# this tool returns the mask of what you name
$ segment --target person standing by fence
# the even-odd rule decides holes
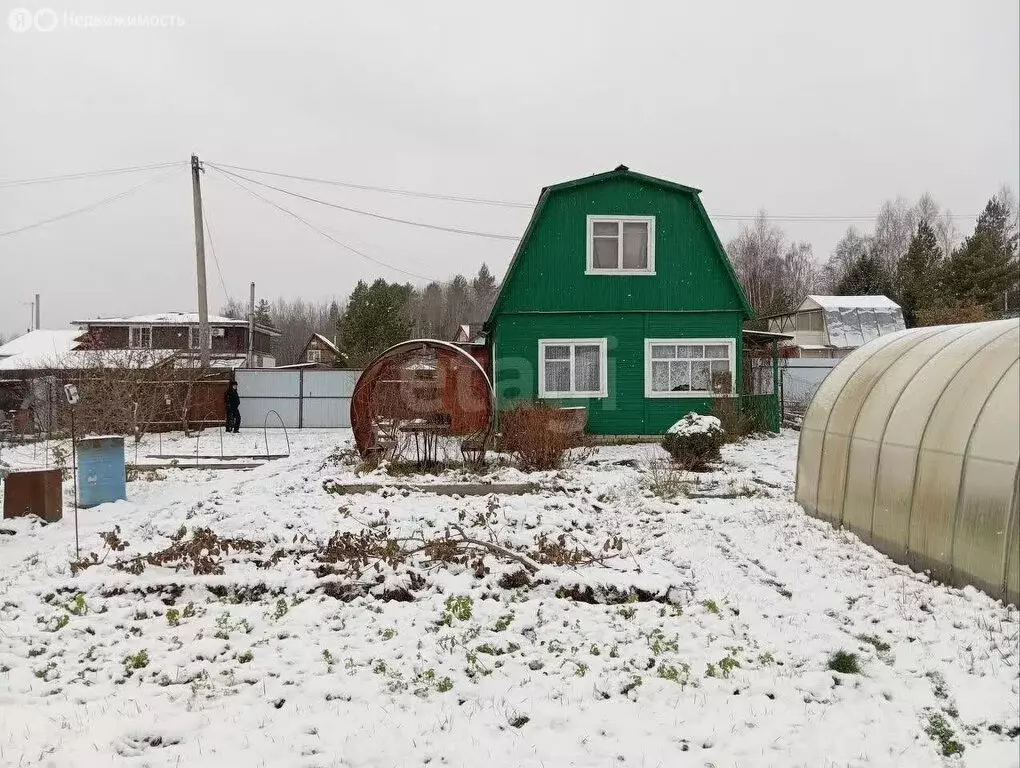
[[[237,388],[237,382],[232,380],[225,394],[226,416],[226,432],[239,433],[241,418],[239,409],[240,401],[240,397]]]

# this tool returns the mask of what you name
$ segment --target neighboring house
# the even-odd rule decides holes
[[[98,351],[127,350],[160,359],[175,356],[178,365],[192,365],[197,361],[200,344],[198,313],[169,312],[160,314],[75,321],[85,334],[79,349]],[[208,319],[211,338],[211,366],[221,368],[235,368],[245,366],[248,346],[248,321],[210,315]],[[271,338],[281,335],[275,329],[256,324],[253,340],[253,367],[275,367],[275,359],[271,352]]]
[[[769,331],[790,334],[794,338],[783,343],[784,357],[813,358],[842,358],[858,347],[876,338],[906,329],[900,306],[885,296],[838,296],[808,295],[794,312],[766,317]]]
[[[306,344],[301,354],[301,362],[310,363],[324,367],[340,367],[346,363],[346,358],[336,344],[321,334],[313,333]]]
[[[452,342],[469,353],[482,367],[486,371],[490,370],[489,348],[486,342],[483,324],[472,324],[460,324]]]
[[[544,188],[508,270],[486,325],[498,410],[503,411],[517,403],[539,399],[559,406],[586,406],[588,432],[605,435],[660,435],[688,411],[708,412],[716,399],[742,394],[743,323],[753,315],[717,234],[699,198],[699,190],[634,172],[621,165],[616,170]]]
[[[483,325],[473,323],[471,324],[463,324],[459,326],[457,331],[452,339],[453,343],[462,344],[484,344]]]
[[[33,330],[15,339],[0,347],[0,371],[18,371],[46,369],[56,367],[73,351],[77,349],[79,342],[84,333],[80,330]]]

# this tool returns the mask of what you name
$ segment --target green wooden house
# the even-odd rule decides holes
[[[714,398],[739,398],[742,389],[743,325],[753,314],[717,234],[699,198],[699,190],[634,172],[622,165],[615,170],[544,188],[504,279],[485,327],[499,412],[523,401],[541,400],[559,406],[585,406],[588,411],[588,432],[601,435],[660,435],[687,411],[710,412]]]

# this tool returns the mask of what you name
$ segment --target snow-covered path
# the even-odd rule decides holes
[[[326,492],[324,480],[355,480],[353,466],[330,457],[350,433],[304,432],[293,436],[293,454],[249,472],[170,470],[129,483],[129,500],[81,512],[82,548],[108,560],[72,576],[74,535],[70,517],[47,527],[23,519],[0,524],[14,535],[0,535],[0,765],[105,766],[742,766],[1018,766],[1018,615],[977,592],[938,586],[875,553],[852,536],[811,519],[792,501],[796,434],[725,448],[725,464],[672,501],[649,491],[658,449],[648,446],[608,447],[556,474],[493,470],[492,480],[540,482],[543,490],[527,495],[456,498],[403,490],[348,497]],[[474,537],[533,552],[538,538],[597,553],[608,540],[622,546],[603,564],[544,566],[526,586],[510,578],[522,570],[512,561],[487,557],[482,572],[471,562],[414,569],[382,566],[383,583],[350,601],[338,598],[304,558],[283,557],[263,568],[245,554],[224,558],[224,574],[202,575],[150,565],[136,576],[107,564],[165,548],[182,526],[255,541],[270,549],[320,544],[336,532],[389,531],[393,537],[433,537],[455,524]],[[856,656],[859,674],[833,672],[827,662],[840,649]],[[117,526],[127,548],[110,553],[98,535]],[[194,441],[164,437],[164,452],[194,450]],[[262,435],[242,435],[228,452],[251,451]],[[16,466],[31,464],[26,447],[2,458]],[[407,589],[412,601],[383,600]],[[404,481],[374,472],[373,481]]]

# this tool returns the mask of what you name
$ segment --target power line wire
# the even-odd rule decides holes
[[[389,269],[409,276],[428,281],[438,279],[409,271],[392,265],[375,258],[339,240],[320,229],[313,224],[297,214],[249,188],[232,178],[236,175],[220,169],[209,163],[205,163],[230,182],[244,191],[265,203],[294,218],[323,237],[368,261]]]
[[[499,240],[518,241],[519,236],[482,232],[430,224],[423,222],[403,219],[353,208],[322,200],[288,190],[239,174],[221,168],[211,163],[204,163],[224,174],[310,202],[374,218],[417,227],[440,231]]]
[[[222,289],[224,294],[225,300],[229,302],[231,298],[227,289],[225,283],[215,249],[211,229],[206,212],[206,206],[203,206],[202,216],[205,226],[204,232],[208,237],[211,252]]]
[[[223,169],[231,169],[314,183],[421,198],[522,209],[531,209],[535,206],[531,203],[428,192],[326,179],[227,164],[215,163]],[[188,164],[188,160],[65,174],[45,177],[0,181],[0,188],[39,184],[137,172]],[[863,223],[875,221],[879,214],[862,215],[766,214],[770,221],[790,223]],[[516,240],[515,236],[476,232],[398,219],[305,197],[305,199],[349,211],[392,221],[462,234],[468,234],[499,239]],[[722,221],[754,221],[758,214],[751,215],[719,213],[710,215],[711,219]],[[238,175],[246,180],[293,196],[302,197],[298,194]],[[978,214],[950,214],[950,218],[957,220],[975,220]]]
[[[223,169],[230,169],[320,184],[413,197],[526,209],[535,208],[533,203],[437,193],[354,183],[350,182],[313,177],[221,163],[215,163]],[[769,220],[793,223],[847,223],[876,221],[878,214],[851,215],[823,214],[778,214],[766,216]],[[742,221],[754,221],[758,214],[723,214],[711,214],[710,219]],[[969,220],[976,219],[978,215],[958,214],[951,214],[952,219]]]
[[[879,214],[872,215],[854,216],[806,215],[774,215],[766,213],[766,219],[771,222],[802,223],[863,223],[877,221]],[[731,214],[710,214],[708,218],[716,220],[743,221],[753,221],[757,219],[757,215],[751,216]],[[969,220],[976,219],[978,215],[950,214],[950,219]]]
[[[222,168],[256,173],[272,176],[315,183],[412,197],[515,208],[533,209],[533,204],[519,202],[463,196],[425,192],[404,189],[360,184],[349,182],[297,175],[239,166],[217,163]]]
[[[162,182],[171,176],[175,169],[166,174],[151,178],[124,191],[82,207],[55,216],[4,232],[0,232],[0,237],[12,235],[62,220],[81,213],[89,212],[107,204],[128,196],[141,189],[152,184]]]
[[[43,184],[69,180],[137,172],[147,170],[152,170],[186,164],[186,160],[139,166],[135,166],[67,174],[54,176],[4,181],[0,181],[0,188],[37,184]]]

